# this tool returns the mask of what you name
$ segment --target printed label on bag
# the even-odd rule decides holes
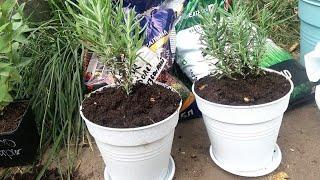
[[[138,82],[151,85],[157,79],[164,67],[167,62],[166,58],[160,57],[157,54],[147,47],[142,47],[138,52],[139,55],[137,60],[134,66],[135,66],[134,70],[135,76],[135,81]]]
[[[218,61],[218,59],[208,55],[204,55],[202,51],[203,45],[201,41],[201,34],[203,31],[200,25],[194,26],[181,31],[177,35],[177,63],[181,69],[187,76],[191,81],[196,81],[201,78],[207,76],[211,72],[213,72],[216,68],[216,64]]]

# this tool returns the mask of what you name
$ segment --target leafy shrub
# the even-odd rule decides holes
[[[24,23],[23,14],[22,10],[23,10],[24,5],[18,5],[17,1],[13,0],[6,0],[0,4],[0,111],[2,111],[9,103],[13,101],[13,92],[15,85],[21,81],[21,77],[19,73],[19,67],[23,66],[27,64],[28,60],[19,56],[19,52],[18,52],[22,45],[27,43],[27,39],[23,36],[25,32],[29,31],[28,26]]]

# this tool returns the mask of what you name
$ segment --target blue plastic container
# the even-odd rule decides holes
[[[304,55],[314,50],[315,47],[318,42],[320,42],[320,0],[299,0],[299,15],[301,24],[300,31],[300,36],[301,40],[300,47],[300,63],[304,66],[305,66],[304,59]]]

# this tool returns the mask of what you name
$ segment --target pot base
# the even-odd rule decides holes
[[[281,150],[280,149],[278,145],[276,143],[276,145],[273,156],[272,162],[265,167],[265,168],[254,171],[238,171],[225,166],[225,165],[217,160],[214,155],[212,149],[212,144],[210,147],[210,155],[212,159],[215,163],[217,165],[224,170],[228,172],[239,176],[250,177],[256,177],[263,176],[272,172],[277,169],[281,162],[282,156]]]
[[[175,163],[173,158],[171,157],[173,156],[170,156],[169,165],[167,174],[163,180],[172,180],[174,176],[175,172]],[[107,174],[107,170],[105,167],[104,174],[104,179],[107,180],[112,180],[108,173]]]

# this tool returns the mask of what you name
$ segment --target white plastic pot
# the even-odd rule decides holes
[[[83,114],[80,106],[80,113],[85,122],[90,133],[94,138],[106,165],[105,174],[105,179],[120,180],[155,180],[172,179],[174,174],[175,167],[170,155],[174,135],[174,131],[179,119],[179,113],[182,103],[180,102],[179,108],[169,117],[155,124],[137,128],[110,128],[101,126],[94,123],[87,119]],[[96,91],[100,91],[104,88],[101,88]]]
[[[223,105],[207,101],[196,94],[193,85],[192,90],[195,95],[197,104],[203,115],[204,122],[211,142],[210,154],[215,163],[223,169],[231,173],[242,176],[251,177],[263,176],[273,171],[279,166],[282,157],[281,152],[276,143],[284,112],[285,112],[288,106],[290,95],[293,89],[293,84],[290,79],[286,77],[290,81],[291,87],[290,91],[283,97],[272,102],[259,105],[245,106],[237,106]],[[274,72],[273,70],[267,70]]]
[[[313,51],[312,51],[305,55],[304,60],[305,58],[305,64],[306,70],[308,77],[312,82],[316,82],[320,80],[320,42],[319,42]],[[315,99],[317,104],[320,110],[320,86],[319,84],[316,88],[315,95]]]

